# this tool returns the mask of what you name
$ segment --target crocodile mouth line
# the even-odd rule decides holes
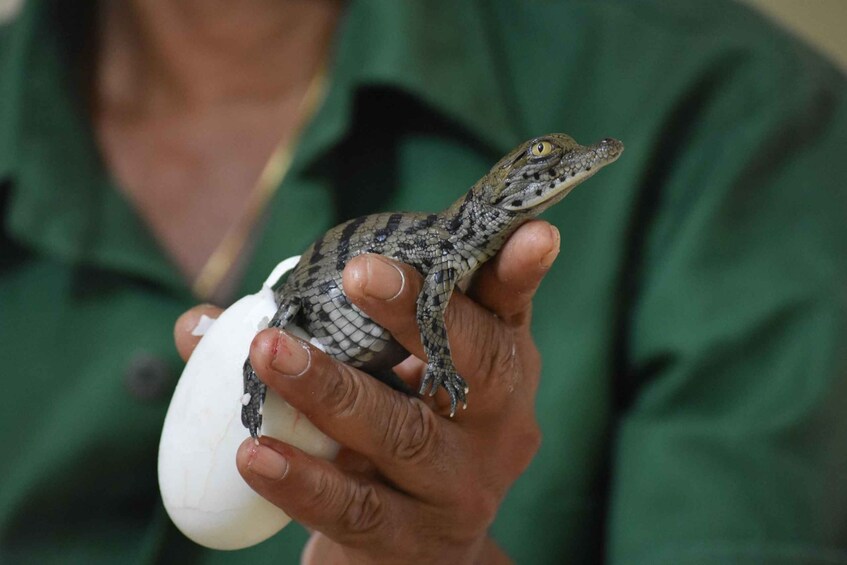
[[[557,182],[556,186],[546,191],[540,199],[535,202],[542,203],[558,196],[563,192],[567,193],[583,181],[597,172],[591,168],[587,168],[573,174],[572,175],[566,174],[556,178]]]
[[[538,207],[546,208],[562,199],[574,188],[592,176],[598,171],[619,158],[623,151],[623,144],[615,139],[607,138],[597,144],[565,152],[552,164],[541,170],[533,173],[523,172],[522,176],[525,181],[534,176],[535,182],[530,181],[520,192],[502,194],[493,204],[497,205],[511,198],[508,209],[518,212]],[[512,180],[507,178],[504,185],[508,188]],[[516,172],[515,179],[519,178]],[[546,176],[546,180],[541,179]]]
[[[605,155],[597,155],[596,153],[590,163],[578,169],[574,172],[567,168],[561,174],[554,177],[552,181],[556,184],[545,191],[536,198],[532,199],[532,206],[536,206],[558,197],[564,197],[575,187],[595,174],[601,169],[607,165],[615,161],[620,155],[620,150],[613,154]],[[553,171],[557,168],[555,166],[548,169]]]
[[[615,141],[616,145],[612,146],[604,144],[599,144],[591,147],[589,152],[587,152],[590,156],[587,160],[588,162],[581,166],[578,172],[574,173],[571,177],[573,179],[587,179],[604,167],[614,162],[621,156],[623,149],[619,142]],[[567,170],[562,176],[563,180],[567,175]]]

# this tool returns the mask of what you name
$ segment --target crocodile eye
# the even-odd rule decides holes
[[[546,141],[539,141],[531,147],[530,152],[533,157],[544,157],[550,154],[553,150],[553,146],[550,142]]]

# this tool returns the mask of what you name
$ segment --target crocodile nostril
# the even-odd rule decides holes
[[[620,153],[623,149],[623,144],[615,138],[605,138],[598,144],[598,148],[604,152],[610,155],[616,155]]]

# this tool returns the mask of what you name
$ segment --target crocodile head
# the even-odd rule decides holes
[[[619,157],[623,150],[623,144],[615,139],[607,138],[594,145],[582,146],[565,134],[551,134],[529,140],[516,148],[493,167],[479,187],[482,191],[481,197],[490,205],[522,215],[535,216],[562,199],[576,186]]]

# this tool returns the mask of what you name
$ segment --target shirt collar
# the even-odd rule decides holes
[[[363,0],[351,3],[337,41],[336,80],[345,88],[374,84],[395,86],[408,92],[466,129],[486,144],[498,149],[508,149],[517,139],[516,120],[508,105],[508,73],[503,62],[492,55],[497,51],[487,44],[492,40],[479,11],[473,11],[467,3],[444,1],[417,3]],[[37,8],[40,3],[30,2],[20,15],[0,30],[0,70],[0,176],[7,176],[15,170],[21,158],[21,135],[38,102],[52,77],[48,74],[56,69],[56,54],[62,50],[45,30],[44,11]],[[47,70],[34,67],[32,57],[50,59]],[[30,94],[36,94],[36,100],[24,100]],[[50,92],[51,104],[55,102],[55,92]]]
[[[15,141],[15,133],[18,128],[18,122],[20,103],[21,83],[26,75],[23,66],[24,57],[21,52],[27,42],[28,31],[27,26],[18,20],[23,16],[16,16],[0,23],[0,180],[11,173],[13,163],[17,162],[17,155]]]
[[[76,99],[67,53],[73,48],[58,22],[60,2],[28,2],[15,21],[0,33],[0,96],[0,177],[14,180],[5,226],[20,240],[72,260],[86,260],[143,273],[185,287],[145,229],[113,188],[103,165],[81,101]],[[485,146],[502,153],[517,141],[515,116],[509,110],[503,63],[494,57],[485,23],[469,3],[442,0],[417,3],[382,0],[362,0],[349,3],[336,39],[330,91],[318,117],[305,132],[295,153],[290,175],[314,162],[342,138],[351,121],[356,90],[375,85],[397,88],[409,94],[466,130]]]
[[[0,143],[6,162],[0,161],[0,176],[11,180],[11,191],[5,216],[2,220],[8,233],[19,242],[69,263],[83,263],[135,273],[184,289],[178,274],[120,193],[114,190],[111,178],[104,167],[78,86],[78,63],[74,57],[84,41],[91,13],[70,2],[32,2],[27,2],[5,33],[0,74],[5,82],[0,85],[6,95],[0,113]]]
[[[323,127],[323,131],[304,136],[302,154],[316,155],[333,143],[349,125],[355,91],[368,86],[392,87],[404,91],[465,130],[484,146],[500,155],[520,140],[518,121],[509,97],[511,91],[505,61],[495,58],[498,50],[489,45],[493,40],[482,10],[474,10],[471,3],[440,0],[421,2],[398,2],[391,0],[363,0],[350,3],[337,39],[331,90],[325,105],[329,120],[336,127]]]

